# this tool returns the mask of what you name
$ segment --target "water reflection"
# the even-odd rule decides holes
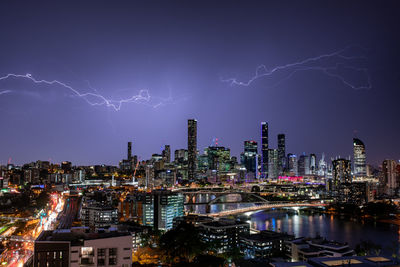
[[[324,214],[310,215],[304,213],[296,214],[287,213],[287,210],[277,210],[273,211],[262,211],[251,216],[251,225],[256,227],[257,230],[268,230],[284,232],[295,235],[297,237],[305,236],[308,237],[313,237],[319,234],[329,240],[336,240],[342,242],[348,242],[350,246],[354,248],[362,240],[370,240],[382,246],[382,251],[391,255],[394,246],[396,246],[396,250],[400,252],[399,246],[400,242],[400,227],[395,225],[383,223],[360,223],[356,221]]]

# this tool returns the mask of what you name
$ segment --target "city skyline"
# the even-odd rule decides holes
[[[400,159],[400,147],[397,100],[399,96],[397,48],[400,44],[396,25],[400,24],[397,3],[392,1],[383,6],[371,1],[338,3],[327,8],[321,2],[295,3],[288,7],[282,3],[233,4],[228,6],[223,3],[183,5],[172,1],[158,5],[131,3],[112,4],[98,1],[94,3],[49,4],[50,14],[33,4],[1,3],[0,8],[0,29],[3,34],[0,70],[0,111],[2,115],[0,146],[0,164],[6,165],[10,157],[13,163],[20,164],[40,159],[55,162],[69,160],[81,165],[100,164],[116,164],[125,156],[125,143],[133,139],[133,152],[144,159],[161,152],[166,144],[171,145],[171,151],[187,147],[186,119],[193,118],[198,119],[197,148],[200,152],[218,138],[220,145],[231,148],[231,154],[238,156],[243,150],[243,140],[256,140],[260,145],[260,122],[269,122],[269,147],[278,148],[276,135],[283,133],[286,137],[286,153],[327,155],[327,158],[353,155],[352,138],[359,138],[365,143],[368,163],[379,165],[385,159]]]

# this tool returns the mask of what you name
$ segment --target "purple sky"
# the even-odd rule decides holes
[[[37,84],[26,78],[9,78],[0,80],[0,164],[5,164],[10,156],[17,165],[39,159],[56,161],[69,160],[76,164],[115,164],[126,155],[126,142],[132,140],[134,153],[145,159],[154,153],[160,153],[164,144],[170,144],[172,151],[187,146],[187,118],[198,119],[198,148],[202,151],[217,136],[221,145],[231,147],[233,156],[243,151],[243,140],[250,139],[260,141],[260,121],[268,121],[270,129],[270,147],[276,147],[278,133],[285,133],[287,137],[287,153],[326,153],[327,157],[351,155],[354,132],[367,145],[367,161],[376,165],[386,158],[400,159],[399,117],[400,81],[400,36],[398,30],[400,23],[400,11],[398,1],[289,1],[245,1],[241,2],[223,1],[156,2],[78,1],[61,4],[52,2],[16,3],[5,1],[0,4],[0,78],[10,74],[30,74],[37,80],[58,80],[70,86],[81,94],[90,92],[115,100],[127,99],[145,89],[151,95],[150,102],[124,103],[119,111],[105,105],[92,106],[86,102],[101,103],[98,96],[78,97],[72,90],[58,85]],[[262,64],[268,69],[341,50],[350,45],[362,46],[347,49],[343,55],[364,58],[347,61],[342,58],[330,57],[297,67],[312,69],[298,71],[285,80],[296,68],[280,69],[266,77],[260,77],[248,86],[231,85],[220,79],[233,78],[246,82],[253,76],[257,67]],[[369,75],[371,88],[356,90],[349,85],[357,86],[369,85],[365,72]],[[329,75],[317,68],[335,66]],[[354,71],[354,68],[365,69],[369,72]],[[342,77],[348,84],[337,78]],[[154,108],[159,103],[165,104]]]

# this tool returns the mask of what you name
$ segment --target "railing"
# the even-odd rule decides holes
[[[264,210],[274,208],[295,207],[322,207],[327,205],[329,204],[319,203],[278,203],[274,204],[268,204],[250,207],[242,208],[231,210],[223,211],[215,213],[211,213],[203,214],[201,215],[206,215],[212,217],[221,217],[243,213],[253,211]]]

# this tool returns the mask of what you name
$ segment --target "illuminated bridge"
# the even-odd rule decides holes
[[[271,203],[253,206],[251,207],[242,208],[227,210],[215,213],[197,214],[198,215],[206,215],[212,217],[221,217],[240,214],[242,213],[253,212],[262,210],[266,210],[276,208],[281,208],[302,207],[323,207],[329,204],[319,203],[287,203],[289,202],[284,203],[280,202],[282,203]]]
[[[268,201],[256,194],[239,190],[230,190],[207,190],[189,191],[185,191],[181,192],[185,197],[185,205],[204,205],[223,204],[246,203],[254,203],[256,204],[261,203],[265,203]]]

